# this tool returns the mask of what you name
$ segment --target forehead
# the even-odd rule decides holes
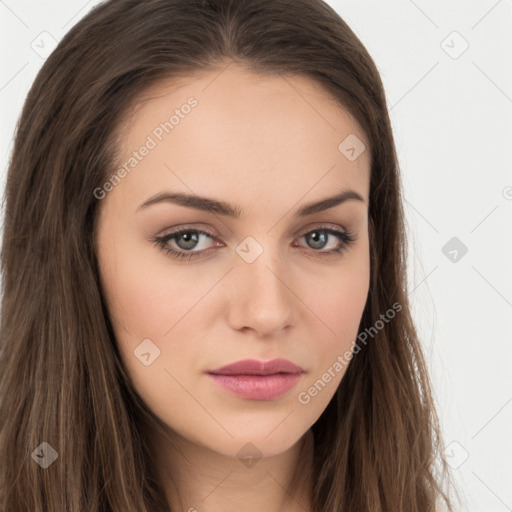
[[[325,91],[321,85],[306,77],[285,75],[270,76],[258,74],[233,64],[215,70],[162,80],[143,92],[124,117],[119,130],[119,158],[117,164],[122,165],[143,145],[152,146],[139,161],[126,181],[134,191],[149,194],[159,187],[176,185],[197,193],[208,191],[210,196],[236,190],[243,195],[265,194],[271,189],[299,199],[306,191],[318,187],[329,192],[335,184],[357,187],[366,193],[369,182],[369,150],[364,151],[352,162],[340,148],[343,141],[354,137],[368,148],[366,136],[349,112]]]

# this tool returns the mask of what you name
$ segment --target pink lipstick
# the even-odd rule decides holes
[[[240,397],[253,400],[272,400],[282,395],[294,387],[300,379],[304,371],[301,367],[296,365],[285,359],[275,359],[270,361],[242,360],[207,372],[208,376],[224,389]]]

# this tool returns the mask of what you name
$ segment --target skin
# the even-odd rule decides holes
[[[169,428],[169,438],[155,433],[151,438],[167,498],[175,510],[221,511],[310,511],[311,427],[326,408],[346,371],[345,367],[306,404],[299,403],[298,395],[312,386],[344,352],[353,348],[369,289],[368,199],[370,168],[368,149],[352,162],[337,147],[351,133],[366,143],[365,136],[353,118],[316,83],[304,77],[263,77],[233,63],[211,72],[160,82],[142,95],[119,127],[119,162],[125,162],[163,120],[193,96],[199,103],[100,201],[96,240],[102,285],[120,352],[132,383],[146,404]],[[265,401],[251,400],[231,395],[212,381],[204,372],[243,359],[269,360],[280,357],[290,360],[305,370],[297,386],[277,399]],[[238,219],[162,201],[137,211],[145,200],[163,191],[191,193],[229,202],[242,210]],[[176,251],[207,251],[193,260],[175,260],[151,239],[182,228],[207,230],[216,237],[201,236],[195,248],[182,237],[167,242]],[[300,206],[335,195],[346,188],[356,191],[365,201],[349,200],[327,210],[301,218],[294,214]],[[329,234],[323,245],[310,234],[323,225],[354,234],[356,240],[339,254],[327,252],[344,243]],[[159,348],[161,354],[147,367],[133,353],[145,338]],[[254,238],[264,251],[250,264],[235,251],[248,236]],[[250,468],[236,455],[248,442],[255,446],[257,462]],[[303,471],[304,485],[293,489],[291,476],[298,465]]]

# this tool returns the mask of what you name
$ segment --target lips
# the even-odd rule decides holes
[[[276,359],[265,362],[266,361],[248,360],[242,360],[208,372],[208,373],[220,375],[268,375],[280,373],[290,373],[292,374],[303,373],[304,371],[301,367],[296,365],[285,359]]]
[[[296,365],[285,359],[275,359],[270,361],[242,360],[207,372],[208,376],[221,387],[234,395],[251,400],[272,400],[282,395],[294,387],[300,379],[304,371],[302,367]]]

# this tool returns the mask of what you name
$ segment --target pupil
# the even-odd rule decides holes
[[[327,235],[325,232],[321,231],[315,231],[310,233],[310,239],[312,239],[314,248],[321,248],[325,245],[326,241]]]
[[[198,233],[184,233],[177,238],[176,243],[183,249],[192,249],[197,244],[198,240]],[[322,248],[326,244],[327,240],[327,234],[323,231],[313,231],[307,235],[309,238],[308,244],[309,243],[315,248]],[[184,245],[177,242],[182,239],[184,241]]]
[[[180,235],[176,241],[180,247],[181,248],[186,249],[190,249],[194,247],[197,243],[198,241],[198,234],[196,233],[187,233]],[[179,244],[178,241],[182,239],[185,240],[185,245]]]

